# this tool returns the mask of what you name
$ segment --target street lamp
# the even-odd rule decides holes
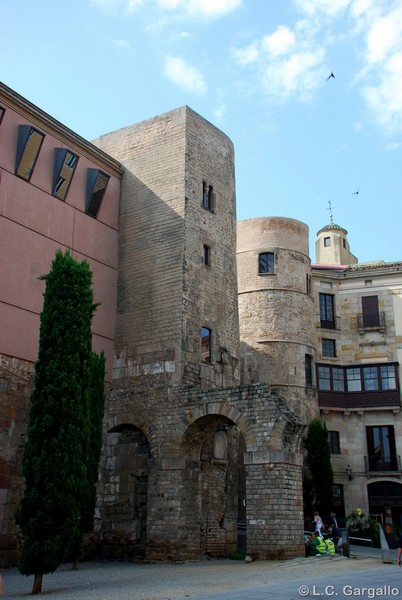
[[[349,480],[353,480],[354,476],[352,473],[352,467],[349,465],[348,465],[345,470]]]

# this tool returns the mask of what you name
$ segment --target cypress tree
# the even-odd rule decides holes
[[[81,543],[83,535],[93,530],[96,501],[96,486],[98,479],[99,467],[102,445],[102,433],[105,397],[104,392],[105,362],[104,354],[98,355],[92,352],[90,367],[90,382],[88,398],[88,407],[89,429],[88,444],[86,449],[87,481],[83,485],[81,491],[81,513],[80,518],[81,540],[72,540],[79,543],[75,546],[71,545],[70,554],[74,562],[73,568],[77,569],[77,563],[81,550]]]
[[[333,501],[332,489],[333,483],[333,472],[330,457],[330,448],[326,423],[318,419],[314,419],[309,425],[305,442],[305,447],[307,452],[306,461],[309,471],[304,480],[305,488],[305,499],[309,498],[311,502],[312,506],[310,506],[311,511],[317,511],[322,516],[329,516],[332,509]]]
[[[25,490],[16,514],[16,522],[21,527],[23,538],[19,564],[20,573],[35,576],[32,593],[41,592],[43,575],[54,571],[65,558],[68,549],[78,547],[82,536],[81,518],[82,506],[82,490],[88,487],[88,452],[90,435],[89,406],[92,354],[91,322],[96,307],[93,302],[92,277],[88,263],[75,261],[68,252],[57,251],[50,273],[42,277],[46,283],[43,309],[40,320],[40,336],[38,358],[35,367],[35,381],[30,405],[27,442],[25,447],[22,466],[25,480]]]

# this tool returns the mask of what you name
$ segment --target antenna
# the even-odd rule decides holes
[[[333,219],[332,208],[331,201],[328,201],[328,203],[329,207],[325,210],[329,210],[330,221],[331,225],[333,223]]]

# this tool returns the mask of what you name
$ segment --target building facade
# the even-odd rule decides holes
[[[235,182],[233,145],[223,133],[186,107],[101,137],[91,145],[3,85],[0,95],[2,279],[10,284],[1,289],[2,328],[9,333],[0,339],[2,366],[0,405],[2,424],[1,463],[1,519],[0,556],[3,564],[15,564],[18,549],[13,517],[22,491],[21,456],[26,433],[27,413],[36,357],[43,285],[36,278],[49,271],[56,248],[69,249],[76,258],[87,258],[94,273],[94,299],[102,304],[93,321],[93,346],[107,355],[108,393],[105,417],[104,450],[101,462],[96,527],[89,541],[97,554],[105,558],[142,557],[172,559],[224,556],[242,549],[256,558],[285,558],[304,553],[303,530],[301,440],[306,424],[288,405],[284,395],[273,393],[267,381],[242,380],[237,295]],[[296,533],[290,546],[282,531],[289,528]]]
[[[78,260],[87,260],[93,273],[94,298],[100,305],[93,319],[93,349],[98,352],[103,351],[107,360],[107,381],[111,380],[114,351],[114,327],[116,310],[118,239],[118,223],[121,171],[119,163],[62,125],[1,83],[0,92],[0,329],[0,556],[6,562],[15,562],[16,544],[14,514],[22,491],[21,462],[26,432],[29,397],[32,390],[34,365],[37,356],[39,337],[39,316],[42,309],[44,284],[39,278],[49,272],[57,249],[68,250]]]
[[[320,411],[329,431],[335,487],[335,499],[338,514],[347,516],[357,507],[367,515],[378,520],[389,533],[402,528],[402,474],[400,457],[402,450],[401,394],[400,387],[402,348],[402,262],[386,263],[382,261],[360,264],[350,252],[346,230],[332,223],[317,233],[316,262],[312,269],[318,339],[316,362],[318,396]]]

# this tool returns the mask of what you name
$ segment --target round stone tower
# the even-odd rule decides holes
[[[270,384],[272,391],[285,398],[290,408],[306,423],[318,413],[314,366],[316,343],[316,330],[314,320],[314,304],[311,292],[311,266],[308,250],[308,226],[294,219],[275,217],[252,219],[238,222],[237,252],[240,332],[243,380],[245,384],[262,381]]]

